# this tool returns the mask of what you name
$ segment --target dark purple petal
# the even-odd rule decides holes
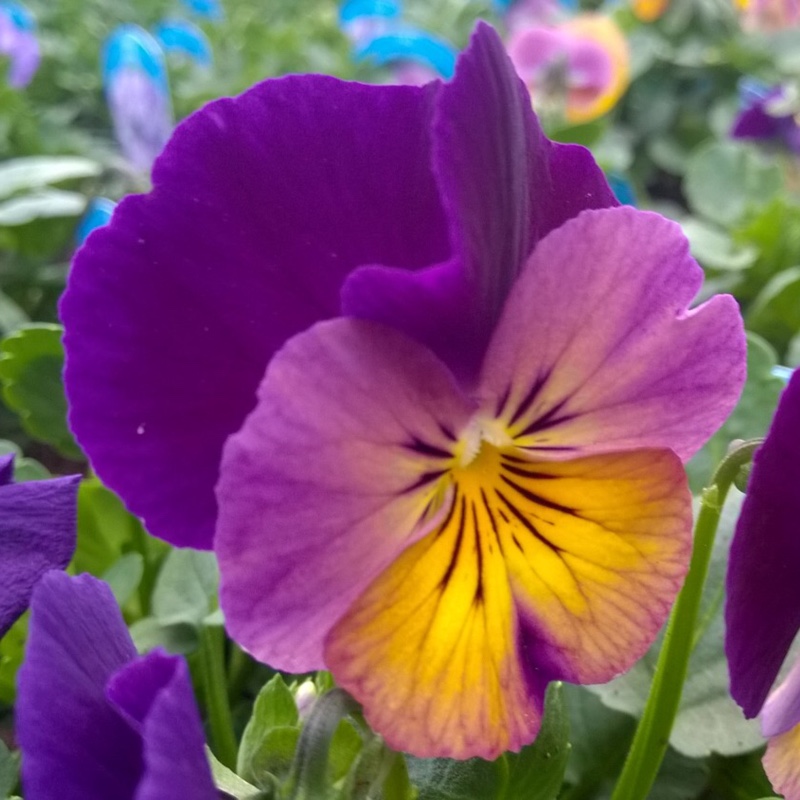
[[[47,570],[65,568],[71,559],[76,543],[76,513],[77,491],[80,477],[76,476],[15,484],[9,483],[14,459],[10,457],[0,461],[0,638],[28,606],[33,588]]]
[[[747,492],[731,548],[727,579],[726,646],[731,682],[731,693],[748,718],[756,716],[761,709],[800,625],[800,537],[798,533],[800,502],[800,373],[795,373],[783,394],[766,440],[755,455]]]
[[[780,130],[780,119],[766,113],[763,103],[758,103],[753,106],[741,112],[735,120],[731,134],[734,138],[755,139],[762,139],[767,140],[776,138]]]
[[[369,87],[320,76],[294,76],[262,83],[240,97],[214,102],[181,124],[154,168],[152,193],[123,200],[107,227],[93,235],[77,256],[61,308],[66,330],[66,382],[73,430],[105,483],[118,492],[153,533],[181,546],[210,547],[216,515],[214,494],[222,445],[254,406],[256,388],[276,347],[317,321],[340,314],[340,289],[345,276],[358,265],[379,264],[411,270],[445,260],[449,250],[446,227],[430,165],[429,129],[437,87]]]
[[[4,486],[11,482],[13,478],[14,466],[14,454],[10,454],[0,457],[0,486]]]
[[[154,651],[125,666],[113,676],[108,686],[107,696],[144,738],[144,772],[135,796],[137,800],[173,800],[180,797],[189,800],[214,800],[218,797],[204,750],[204,735],[185,661],[181,658]]]
[[[459,61],[454,79],[442,89],[434,126],[434,167],[448,218],[454,261],[419,273],[367,267],[354,273],[344,286],[342,304],[344,313],[386,323],[407,333],[435,351],[458,375],[474,377],[503,304],[527,256],[541,237],[585,209],[618,205],[601,171],[584,147],[551,143],[543,134],[531,109],[530,96],[516,73],[497,34],[482,22]]]
[[[142,771],[141,739],[106,699],[105,686],[111,676],[137,655],[111,591],[105,584],[89,576],[72,577],[54,570],[43,577],[34,592],[26,657],[20,672],[16,715],[18,739],[24,753],[22,773],[26,797],[45,800],[132,800]]]

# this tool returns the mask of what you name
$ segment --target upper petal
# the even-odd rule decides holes
[[[182,658],[154,651],[120,668],[111,679],[107,688],[108,697],[141,734],[143,739],[143,774],[135,796],[136,800],[170,800],[177,797],[195,800],[218,800],[204,748],[205,742],[202,725],[192,690],[188,668]]]
[[[800,626],[800,537],[797,532],[800,515],[800,459],[797,448],[800,437],[800,374],[795,372],[781,398],[767,438],[755,455],[747,490],[731,547],[727,577],[726,646],[731,682],[731,693],[749,718],[758,715]]]
[[[25,660],[20,671],[16,711],[17,735],[24,754],[22,774],[26,796],[43,800],[133,800],[142,767],[140,738],[106,700],[105,687],[110,676],[137,655],[113,595],[105,584],[87,575],[74,578],[53,570],[44,576],[34,592]]]
[[[434,126],[434,168],[448,220],[454,260],[432,271],[412,273],[406,271],[368,268],[356,271],[345,284],[342,301],[344,313],[390,324],[426,344],[461,377],[474,377],[503,304],[527,256],[540,238],[584,209],[617,205],[603,175],[587,150],[578,146],[553,143],[544,136],[532,110],[529,96],[515,71],[495,30],[480,22],[468,48],[461,54],[454,79],[443,87],[437,105]]]
[[[47,570],[65,568],[71,559],[76,543],[76,514],[77,492],[80,476],[76,476],[15,484],[7,483],[6,478],[10,479],[13,465],[9,459],[0,468],[0,528],[0,638],[27,607],[35,585]]]
[[[721,424],[737,402],[745,377],[745,343],[743,325],[734,299],[719,295],[696,309],[686,310],[701,284],[703,271],[689,255],[687,242],[677,225],[657,215],[625,207],[587,212],[562,226],[540,242],[511,293],[485,359],[480,387],[488,413],[499,417],[508,427],[516,445],[538,458],[561,458],[644,447],[670,448],[687,460]]]
[[[442,260],[449,250],[446,227],[430,165],[429,128],[437,87],[370,87],[321,76],[295,76],[261,83],[242,96],[213,102],[181,124],[154,167],[152,193],[123,200],[108,226],[95,234],[77,254],[60,310],[65,324],[66,386],[71,408],[70,424],[99,475],[156,534],[180,546],[211,547],[216,510],[213,492],[223,443],[240,426],[255,402],[255,392],[270,356],[285,340],[318,320],[339,315],[341,281],[357,265],[379,263],[410,270]]]
[[[354,320],[337,320],[319,324],[293,339],[273,358],[259,391],[258,404],[241,429],[226,445],[218,491],[220,514],[215,546],[221,569],[221,603],[231,635],[258,658],[277,668],[298,672],[323,667],[322,646],[325,635],[363,589],[408,545],[423,535],[431,523],[430,510],[443,505],[445,498],[436,496],[436,479],[442,474],[457,432],[464,426],[473,407],[461,396],[447,368],[422,346],[386,326]]]

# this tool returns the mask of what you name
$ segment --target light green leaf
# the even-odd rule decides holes
[[[545,714],[541,729],[535,741],[517,753],[506,753],[509,772],[507,790],[500,795],[505,800],[554,800],[558,795],[562,785],[570,751],[569,736],[569,717],[560,683],[550,684],[546,695]]]
[[[153,593],[152,601],[153,613],[162,625],[181,623],[200,625],[211,610],[212,600],[217,590],[219,575],[215,556],[212,552],[194,550],[190,548],[179,548],[169,552],[159,573]]]
[[[130,634],[139,653],[145,653],[155,648],[160,647],[173,654],[186,655],[196,650],[199,643],[198,632],[196,628],[189,624],[181,623],[166,625],[161,624],[155,617],[144,617],[130,626]]]
[[[78,217],[84,212],[87,202],[85,196],[79,193],[55,189],[42,189],[29,194],[12,198],[0,203],[0,227],[4,226],[13,227],[23,225],[38,219],[47,219],[65,217]]]
[[[206,746],[206,753],[211,769],[212,775],[216,788],[238,800],[261,800],[267,797],[255,787],[245,781],[227,767],[217,760],[210,748]]]
[[[276,727],[298,726],[299,720],[296,705],[291,692],[280,674],[276,674],[262,688],[255,702],[252,713],[243,734],[238,755],[237,772],[252,781],[258,784],[264,758],[260,755],[265,745],[267,734]]]
[[[705,267],[710,269],[730,271],[740,271],[752,266],[758,254],[756,247],[737,244],[726,231],[710,223],[704,222],[696,218],[689,218],[681,223],[684,232],[690,243],[692,255]]]
[[[138,588],[144,573],[144,558],[139,552],[131,552],[123,555],[115,564],[102,575],[102,579],[109,585],[119,605],[124,606]]]
[[[741,222],[750,210],[758,210],[772,199],[782,187],[781,167],[766,160],[751,147],[735,142],[715,142],[696,149],[688,160],[684,184],[685,192],[690,205],[697,214],[726,227]]]
[[[52,477],[51,473],[39,462],[34,459],[23,456],[21,448],[14,442],[0,439],[0,455],[14,454],[14,482],[25,482],[31,480],[43,480]]]
[[[7,197],[20,191],[35,189],[64,181],[97,176],[102,172],[102,164],[86,158],[70,156],[31,156],[23,158],[11,159],[0,164],[0,198]]]
[[[749,308],[745,320],[748,328],[766,339],[781,355],[785,353],[792,339],[800,330],[800,267],[794,267],[780,272],[768,281]]]
[[[30,322],[29,317],[17,303],[4,293],[0,291],[0,334],[6,335],[16,330]]]
[[[8,407],[19,414],[23,427],[32,437],[56,447],[65,456],[76,459],[82,458],[82,452],[75,443],[67,425],[67,408],[62,379],[64,355],[61,340],[63,332],[61,326],[41,323],[20,329],[4,338],[0,344],[0,380],[2,384],[3,397]]]
[[[18,780],[19,766],[17,757],[11,753],[2,741],[0,741],[0,800],[7,798],[15,787]]]

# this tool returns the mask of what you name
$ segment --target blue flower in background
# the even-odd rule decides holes
[[[616,172],[607,173],[607,178],[610,186],[616,198],[621,204],[626,205],[636,206],[636,195],[632,185],[628,179],[620,173]]]
[[[146,30],[134,25],[122,25],[114,31],[105,44],[102,56],[102,76],[116,137],[127,161],[137,170],[148,171],[157,155],[161,152],[173,129],[173,119],[164,54],[157,41]]]
[[[41,55],[36,30],[35,18],[24,6],[10,2],[0,2],[0,56],[6,57],[10,63],[7,79],[11,88],[23,88],[30,82],[39,66]]]
[[[399,20],[402,10],[400,3],[395,0],[350,0],[341,6],[339,16],[339,21],[342,31],[357,45],[362,44],[390,31]]]
[[[165,52],[179,54],[201,66],[211,66],[213,59],[211,45],[205,33],[195,24],[186,20],[174,19],[165,19],[154,29],[154,35]]]
[[[389,32],[362,43],[355,51],[356,60],[371,61],[382,66],[393,66],[399,71],[397,75],[402,83],[419,83],[438,77],[449,79],[454,73],[457,54],[455,47],[448,42],[422,30],[407,26],[397,26]]]
[[[90,201],[84,214],[76,230],[75,236],[77,244],[81,246],[91,232],[100,227],[104,226],[110,219],[116,204],[107,198],[97,197]]]
[[[182,0],[184,6],[197,15],[208,19],[212,21],[220,21],[224,16],[222,6],[219,0]]]

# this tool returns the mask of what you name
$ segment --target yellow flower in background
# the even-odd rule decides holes
[[[556,25],[535,24],[515,30],[508,43],[508,52],[517,71],[531,93],[534,106],[542,114],[558,112],[568,124],[580,124],[592,121],[606,113],[616,104],[627,88],[630,80],[630,56],[627,41],[616,23],[609,17],[598,14],[581,14]]]
[[[635,16],[640,20],[644,22],[651,22],[661,17],[669,6],[670,0],[632,0],[632,9]],[[737,1],[742,3],[742,0]]]

